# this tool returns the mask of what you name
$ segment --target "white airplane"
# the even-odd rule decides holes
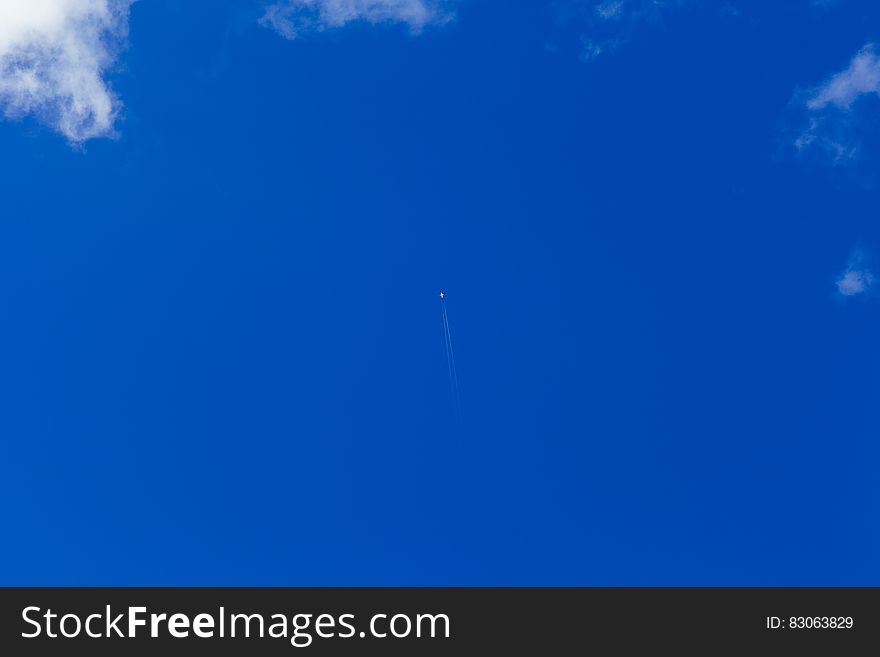
[[[441,300],[445,299],[445,293],[441,291],[439,296]]]

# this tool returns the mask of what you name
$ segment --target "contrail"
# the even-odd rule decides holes
[[[454,352],[449,323],[445,298],[445,293],[441,292],[440,297],[443,322],[447,361],[449,371],[450,385],[454,409],[458,420],[461,421],[461,401],[457,373],[455,363]]]

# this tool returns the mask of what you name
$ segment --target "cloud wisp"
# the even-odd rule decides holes
[[[573,23],[579,27],[581,46],[580,56],[583,61],[589,62],[604,54],[614,52],[631,40],[636,33],[644,25],[658,22],[665,11],[680,8],[690,0],[579,0],[566,5],[561,14],[561,19],[567,23]]]
[[[9,119],[31,115],[61,133],[72,143],[81,143],[91,138],[112,135],[120,104],[107,83],[105,77],[126,37],[131,0],[1,0],[0,5],[0,108]]]
[[[260,22],[288,39],[293,39],[323,31],[343,27],[351,23],[362,22],[373,24],[403,24],[413,33],[419,33],[428,26],[443,24],[452,19],[452,14],[448,9],[446,0],[281,0],[268,6]]]
[[[835,282],[838,294],[843,297],[853,297],[865,295],[872,290],[876,279],[863,253],[856,251],[851,256],[846,268],[838,277]]]
[[[820,85],[796,96],[797,104],[806,115],[806,126],[794,142],[795,149],[802,154],[816,149],[833,163],[843,164],[855,158],[860,150],[860,135],[866,127],[860,124],[858,113],[859,107],[870,98],[880,96],[880,61],[875,44],[868,44],[855,55],[845,69],[833,75]]]

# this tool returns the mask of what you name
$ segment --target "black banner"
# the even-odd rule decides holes
[[[594,649],[624,654],[649,647],[665,654],[713,654],[721,650],[799,651],[803,654],[863,654],[880,646],[880,588],[781,589],[735,588],[481,588],[409,589],[202,588],[0,588],[0,654],[9,655],[210,655],[281,655],[285,654],[344,655],[584,654]]]

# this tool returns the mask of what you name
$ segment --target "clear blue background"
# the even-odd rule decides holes
[[[857,49],[880,36],[880,6],[849,1],[822,13],[805,2],[738,2],[739,18],[708,1],[638,30],[618,53],[581,63],[577,27],[558,21],[553,2],[463,0],[455,23],[412,37],[405,29],[356,26],[292,43],[257,25],[256,3],[149,0],[133,7],[130,43],[111,82],[125,104],[119,140],[90,141],[81,151],[31,120],[0,123],[0,489],[2,584],[185,585],[880,584],[878,305],[835,299],[834,281],[855,246],[880,248],[877,177],[869,156],[848,170],[798,160],[785,149],[792,95],[845,66]],[[438,293],[447,290],[463,400],[463,426],[452,421]]]

